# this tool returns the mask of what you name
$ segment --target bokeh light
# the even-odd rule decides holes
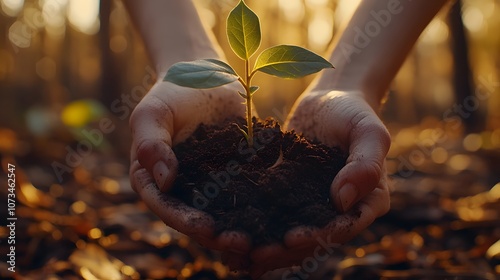
[[[79,100],[72,102],[65,106],[61,114],[61,119],[64,124],[71,127],[81,127],[87,124],[92,121],[97,119],[102,116],[105,110],[101,104],[96,101],[84,99],[85,100]]]
[[[187,237],[168,227],[148,209],[131,188],[128,171],[130,146],[129,118],[135,104],[127,104],[124,99],[139,87],[144,94],[150,86],[155,66],[148,59],[146,50],[121,1],[77,0],[0,0],[4,35],[0,45],[0,93],[3,107],[0,111],[0,155],[3,163],[16,160],[19,198],[17,212],[23,222],[18,224],[17,234],[21,240],[31,240],[19,277],[32,278],[50,272],[49,280],[59,277],[91,279],[191,279],[215,275],[223,280],[234,276],[213,252],[204,249]],[[495,261],[498,257],[500,182],[490,189],[497,182],[500,145],[500,101],[498,52],[500,41],[495,31],[500,28],[498,0],[462,0],[462,12],[472,87],[469,92],[480,101],[474,119],[454,110],[464,105],[454,86],[454,72],[462,62],[452,52],[454,31],[451,27],[446,8],[428,26],[395,79],[380,115],[392,134],[392,141],[387,160],[388,175],[391,179],[391,208],[385,217],[377,220],[357,237],[334,252],[332,270],[322,274],[337,278],[348,271],[374,271],[397,275],[416,273],[421,276],[434,271],[453,279],[466,274],[492,280],[491,273],[500,272],[500,266]],[[297,44],[324,55],[333,38],[350,18],[360,0],[271,0],[247,2],[261,18],[263,38],[260,50],[276,44]],[[273,114],[284,120],[295,101],[314,77],[280,83],[273,77],[261,75],[254,80],[264,90],[256,96],[256,107],[261,118]],[[225,17],[237,0],[195,0],[196,7],[204,25],[213,31],[229,61],[233,62],[225,33]],[[84,131],[96,131],[102,118],[110,118],[115,129],[90,149],[83,147]],[[54,161],[68,167],[60,179],[53,169]],[[347,259],[345,268],[337,264],[340,259]],[[113,104],[124,110],[117,114]],[[0,235],[5,236],[6,230],[0,226]]]
[[[91,35],[97,33],[99,30],[99,0],[69,0],[68,12],[67,16],[70,23],[74,27],[79,31],[85,34]]]
[[[17,15],[18,15],[19,12],[21,12],[24,5],[24,0],[2,0],[1,3],[2,12],[9,16],[13,17]]]

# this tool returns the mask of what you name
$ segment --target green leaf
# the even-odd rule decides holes
[[[247,60],[253,55],[260,45],[261,41],[261,35],[259,18],[242,0],[230,13],[227,20],[227,34],[230,46],[234,53],[242,59]]]
[[[248,140],[249,137],[246,131],[240,127],[237,123],[234,123],[234,124],[243,135],[245,138],[246,139]]]
[[[211,88],[230,83],[237,80],[238,76],[234,70],[227,64],[221,61],[214,59],[204,59],[187,62],[179,62],[170,67],[163,81],[171,82],[180,86],[203,89],[201,88]]]
[[[281,45],[279,46],[275,46],[267,49],[262,52],[257,59],[253,71],[260,71],[275,76],[283,78],[298,78],[315,73],[325,68],[333,68],[332,64],[320,56],[306,49],[297,46]]]
[[[252,94],[256,92],[259,88],[259,86],[252,86],[248,89],[250,90],[250,94]]]
[[[247,95],[246,94],[239,91],[238,90],[238,94],[243,98],[246,99],[247,97]]]

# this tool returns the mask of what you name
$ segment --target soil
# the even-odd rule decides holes
[[[262,122],[254,120],[254,147],[250,148],[238,127],[244,127],[245,120],[242,118],[217,126],[200,125],[189,139],[173,148],[179,162],[179,172],[172,193],[188,204],[211,214],[215,220],[217,233],[227,230],[247,231],[251,236],[255,245],[265,244],[281,241],[286,231],[300,225],[323,227],[335,217],[337,213],[331,203],[329,190],[331,183],[338,172],[346,163],[346,154],[337,148],[330,148],[316,141],[311,141],[293,132],[282,132],[278,123],[270,118]]]

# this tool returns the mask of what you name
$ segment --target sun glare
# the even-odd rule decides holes
[[[69,21],[72,26],[81,32],[90,35],[97,33],[99,29],[99,0],[70,0],[69,3],[68,12],[67,16]]]

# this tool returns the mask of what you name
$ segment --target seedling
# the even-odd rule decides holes
[[[237,6],[231,11],[227,19],[226,31],[231,50],[245,62],[245,72],[243,76],[238,75],[232,67],[223,61],[212,59],[204,59],[187,62],[180,62],[173,65],[168,71],[164,79],[180,86],[201,89],[211,88],[221,86],[238,80],[244,88],[244,92],[237,91],[239,95],[245,99],[246,109],[246,131],[240,128],[248,143],[249,147],[253,147],[252,101],[252,97],[259,88],[251,83],[254,76],[257,72],[261,72],[282,78],[299,78],[319,71],[326,68],[334,68],[329,62],[320,56],[304,48],[290,45],[280,45],[268,48],[259,54],[252,69],[250,67],[250,58],[255,54],[261,43],[261,37],[260,22],[258,16],[241,0]]]

